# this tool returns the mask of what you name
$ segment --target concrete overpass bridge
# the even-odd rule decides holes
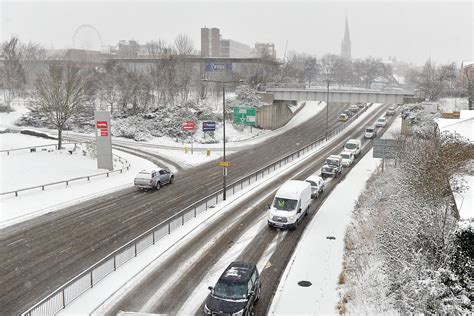
[[[343,90],[329,89],[329,102],[354,103],[377,103],[400,104],[404,103],[404,98],[410,98],[414,97],[414,93],[409,91],[386,91],[364,90]],[[293,88],[267,87],[266,90],[267,93],[273,93],[273,101],[327,101],[327,89],[315,89]]]

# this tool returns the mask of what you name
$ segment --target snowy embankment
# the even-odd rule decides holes
[[[112,173],[109,177],[103,176],[71,182],[68,187],[64,184],[59,184],[47,187],[42,192],[41,188],[20,192],[17,197],[13,194],[0,196],[0,228],[8,226],[38,216],[108,193],[131,186],[135,176],[141,169],[157,167],[148,161],[126,153],[113,150],[113,152],[126,160],[131,164],[131,169],[122,173]],[[2,153],[0,157],[0,171],[1,175],[0,192],[4,192],[41,185],[53,182],[66,180],[77,177],[88,176],[108,171],[103,169],[97,169],[96,160],[81,154],[71,154],[66,150],[56,150],[44,151],[39,150],[32,153],[28,150],[15,151],[8,154]],[[17,148],[52,144],[50,140],[19,134],[10,134],[0,134],[1,149],[11,149],[13,145]],[[114,162],[117,170],[123,167],[120,163]]]
[[[250,127],[245,127],[242,131],[236,130],[232,124],[226,124],[226,138],[228,141],[226,144],[227,155],[240,150],[244,147],[255,145],[282,134],[299,125],[304,123],[318,114],[325,108],[325,102],[309,101],[305,105],[299,104],[300,108],[299,112],[284,126],[273,131],[266,131],[263,133],[259,130],[254,128],[252,133]],[[142,147],[142,149],[155,153],[161,156],[172,160],[179,164],[184,168],[187,168],[211,161],[222,157],[222,143],[212,144],[204,144],[194,143],[193,146],[195,150],[191,155],[191,143],[178,143],[167,137],[162,137],[154,139],[144,144],[166,145],[171,148],[162,148]],[[218,139],[222,140],[222,127],[218,125],[215,133]],[[210,149],[210,156],[207,155],[207,149]],[[135,146],[139,143],[133,143]]]

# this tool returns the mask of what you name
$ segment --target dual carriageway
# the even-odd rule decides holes
[[[174,184],[166,187],[158,193],[138,193],[133,189],[128,189],[105,196],[4,229],[0,241],[1,256],[3,260],[0,281],[2,285],[0,307],[7,314],[21,313],[58,287],[117,248],[204,196],[219,190],[221,186],[221,170],[213,162],[187,170],[180,170]],[[255,312],[262,314],[267,311],[281,275],[303,232],[304,227],[316,213],[325,198],[344,175],[328,182],[325,193],[312,203],[310,214],[298,229],[289,233],[270,229],[260,224],[266,220],[267,205],[271,203],[272,195],[281,183],[289,179],[304,179],[319,170],[328,154],[337,154],[347,139],[361,137],[364,127],[372,123],[385,112],[385,106],[379,106],[366,115],[360,124],[348,127],[335,137],[333,141],[304,164],[280,177],[273,180],[263,188],[253,193],[251,197],[236,203],[231,211],[219,216],[208,229],[202,231],[168,256],[151,275],[114,304],[106,313],[113,314],[120,310],[143,311],[153,313],[176,313],[181,311],[188,298],[205,276],[208,270],[218,262],[238,239],[251,228],[261,227],[238,258],[250,262],[260,262],[271,244],[276,245],[278,251],[273,251],[262,269],[262,296]],[[228,158],[233,162],[228,174],[229,183],[273,161],[292,152],[325,135],[325,112],[297,127],[275,138],[233,154]],[[336,106],[329,108],[329,121],[334,128],[338,127],[337,117],[344,107]],[[189,258],[193,258],[193,265],[177,278],[175,274],[178,267],[186,262]],[[371,140],[364,143],[363,154],[371,148]],[[204,250],[196,256],[196,249]]]

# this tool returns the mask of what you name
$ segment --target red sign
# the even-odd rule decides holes
[[[186,131],[191,131],[196,129],[196,125],[194,121],[184,121],[182,125],[182,129]]]
[[[107,137],[108,135],[108,122],[106,121],[96,121],[96,126],[98,130],[98,133],[103,137]]]
[[[100,129],[107,129],[108,126],[107,121],[97,121],[96,123],[96,127]]]

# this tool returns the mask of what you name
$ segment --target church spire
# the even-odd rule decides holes
[[[341,44],[341,57],[345,59],[350,60],[351,58],[351,44],[349,28],[347,16],[346,15],[345,23],[345,27],[344,38]]]
[[[349,41],[350,43],[350,36],[349,27],[347,17],[347,15],[345,21],[345,26],[344,41]]]

